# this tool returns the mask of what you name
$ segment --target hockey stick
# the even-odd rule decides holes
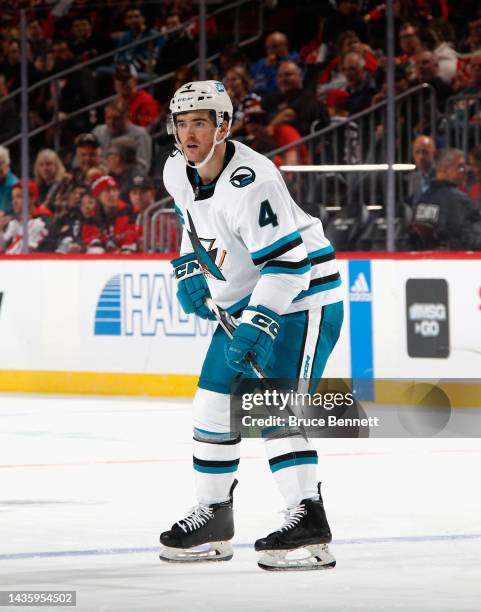
[[[213,302],[211,298],[207,297],[205,300],[205,304],[214,315],[222,328],[230,339],[232,339],[237,325],[235,318],[233,317],[226,311]],[[264,370],[257,364],[253,355],[247,354],[245,359],[259,379],[263,380],[263,383],[266,389],[273,391],[274,387],[268,382],[268,377]],[[300,433],[305,440],[309,441],[304,426],[298,426],[297,428],[293,428],[293,433]],[[288,415],[297,417],[292,409],[289,405],[286,405],[285,409]]]

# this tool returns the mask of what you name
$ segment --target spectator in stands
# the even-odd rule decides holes
[[[243,134],[243,121],[245,108],[251,100],[257,100],[260,104],[260,97],[256,94],[252,92],[252,83],[244,66],[234,66],[228,69],[223,80],[224,84],[233,104],[234,111],[231,132],[231,136],[238,136]]]
[[[120,137],[128,137],[134,141],[136,149],[137,161],[141,174],[147,174],[150,169],[152,158],[152,144],[151,137],[143,127],[132,124],[128,117],[128,106],[124,101],[118,100],[114,100],[105,107],[105,124],[99,125],[92,132],[99,142],[104,158],[113,139]]]
[[[317,88],[317,94],[320,100],[324,100],[329,91],[344,89],[348,86],[345,76],[342,71],[342,62],[345,55],[350,52],[354,52],[358,53],[364,58],[366,69],[373,77],[378,69],[378,60],[368,45],[363,44],[357,35],[351,31],[341,33],[337,40],[337,46],[339,52],[328,64],[319,76],[319,80]]]
[[[96,180],[92,185],[91,191],[93,196],[97,199],[101,206],[101,213],[102,221],[106,237],[105,249],[109,252],[129,252],[136,251],[138,247],[138,229],[136,225],[136,214],[131,205],[119,199],[119,191],[117,183],[114,177],[106,175]]]
[[[162,48],[165,44],[165,39],[156,29],[147,27],[144,15],[140,9],[135,7],[128,7],[125,12],[125,24],[129,30],[125,34],[118,39],[118,48],[130,44],[158,34],[160,36],[151,42],[136,46],[130,49],[120,52],[117,57],[117,62],[132,64],[135,68],[140,78],[144,80],[148,78],[148,74],[152,71],[159,56]]]
[[[8,91],[11,92],[21,87],[21,53],[20,42],[12,37],[8,39],[6,54],[4,58],[0,63],[0,75],[4,75]],[[41,75],[40,74],[33,64],[30,56],[28,58],[28,79],[30,86],[40,79]]]
[[[35,18],[30,19],[27,26],[27,35],[31,57],[34,65],[37,70],[41,72],[47,72],[47,57],[51,48],[51,40],[44,35],[40,21],[36,16]]]
[[[196,54],[196,45],[187,28],[181,27],[181,21],[178,14],[172,14],[167,16],[164,24],[160,30],[164,37],[165,44],[155,67],[156,74],[164,74],[175,70],[179,65],[188,63],[194,59]]]
[[[443,249],[454,250],[465,249],[471,246],[466,238],[469,233],[469,225],[479,219],[479,214],[475,209],[469,197],[461,188],[465,185],[467,168],[465,156],[461,150],[449,148],[438,151],[435,164],[436,172],[436,179],[432,181],[428,190],[423,193],[414,207],[412,224],[410,228],[410,236],[411,244],[420,250],[433,249]]]
[[[7,91],[5,76],[0,74],[0,142],[4,142],[15,136],[19,133],[19,112],[18,112],[15,98],[11,98],[5,101],[1,99],[9,94],[8,89]]]
[[[219,65],[221,74],[225,75],[230,68],[240,66],[248,72],[249,59],[239,46],[235,44],[229,43],[222,48],[219,58]]]
[[[86,61],[110,52],[116,47],[111,37],[101,32],[93,32],[92,19],[88,14],[79,14],[72,19],[70,33],[72,50],[76,58],[81,61]],[[111,57],[98,63],[111,63]]]
[[[416,79],[415,66],[416,57],[422,50],[422,44],[420,39],[418,25],[408,21],[401,24],[399,31],[399,43],[402,53],[396,57],[396,64],[404,68],[408,81],[412,81]]]
[[[478,95],[481,93],[481,53],[476,55],[472,56],[470,63],[470,78],[468,82],[466,87],[459,93],[463,95],[467,94],[471,94]]]
[[[46,105],[46,109],[51,118],[54,112],[57,111],[57,119],[62,120],[67,118],[69,114],[92,103],[94,98],[94,89],[92,73],[88,68],[79,68],[79,69],[62,77],[51,83],[50,88],[51,96]],[[52,74],[72,68],[79,65],[73,54],[70,42],[66,40],[55,40],[52,45],[52,51],[53,61]],[[70,142],[75,134],[88,130],[90,126],[88,113],[84,113],[68,120],[62,124],[62,136],[64,141]]]
[[[481,211],[481,145],[478,145],[472,149],[469,154],[469,159],[471,171],[471,174],[468,186],[468,194],[479,211]]]
[[[8,215],[13,212],[12,205],[12,189],[18,182],[17,176],[11,171],[10,166],[11,161],[9,149],[0,145],[0,215]]]
[[[302,73],[300,68],[294,61],[282,61],[279,65],[277,74],[278,86],[278,92],[268,98],[265,102],[265,109],[268,113],[270,127],[285,123],[292,125],[303,136],[309,133],[312,123],[319,120],[321,123],[318,128],[328,124],[327,111],[322,103],[318,102],[314,93],[303,88]]]
[[[298,52],[289,52],[289,42],[287,36],[280,32],[273,32],[266,37],[265,42],[265,57],[260,59],[251,66],[251,73],[254,83],[254,91],[262,97],[272,95],[276,92],[278,67],[282,61],[290,60],[294,62],[298,61],[299,57]]]
[[[433,53],[438,63],[438,74],[441,79],[448,83],[452,82],[456,74],[458,62],[458,55],[454,47],[455,43],[455,34],[453,26],[448,22],[443,19],[435,19],[430,24],[429,28],[435,38],[436,42]]]
[[[325,39],[326,43],[334,42],[342,32],[348,31],[353,31],[358,35],[362,42],[368,43],[368,32],[366,24],[360,15],[360,4],[359,0],[338,0],[336,10],[327,19],[324,27],[325,33]]]
[[[138,77],[136,69],[132,65],[126,64],[117,64],[114,75],[114,86],[120,100],[124,101],[128,107],[128,118],[134,124],[144,127],[148,127],[158,119],[159,115],[159,106],[156,100],[145,90],[137,88],[137,83]]]
[[[151,205],[155,202],[156,189],[153,180],[149,177],[145,177],[141,175],[138,175],[133,177],[129,193],[129,201],[132,205],[135,212],[142,213]]]
[[[51,213],[43,207],[38,205],[38,191],[37,186],[34,181],[29,181],[28,185],[29,201],[28,240],[28,247],[30,251],[45,252],[52,251],[55,245],[49,238],[49,231],[51,224]],[[22,208],[23,206],[21,182],[19,182],[12,188],[12,200],[13,214],[12,218],[0,217],[0,252],[4,252],[8,254],[22,253],[23,239]]]
[[[414,141],[412,145],[412,154],[416,169],[409,173],[406,178],[406,189],[408,198],[408,202],[412,205],[416,203],[421,196],[429,189],[431,182],[434,178],[435,174],[434,161],[436,150],[434,141],[430,136],[420,135]]]
[[[77,136],[75,140],[75,160],[76,164],[72,171],[73,179],[80,182],[88,181],[88,173],[93,168],[102,168],[101,151],[99,143],[94,134],[90,133],[82,133]]]
[[[96,200],[91,193],[84,191],[78,204],[55,222],[54,226],[58,236],[57,245],[55,251],[58,253],[79,253],[96,254],[105,252],[105,247],[106,235],[103,229],[99,206]]]
[[[107,151],[106,161],[109,174],[115,178],[120,194],[121,200],[127,202],[133,179],[133,177],[139,175],[139,169],[137,163],[135,144],[133,140],[127,137],[121,137],[113,140]]]
[[[57,153],[53,150],[48,148],[40,151],[37,156],[34,165],[34,175],[39,193],[39,201],[48,208],[52,205],[54,199],[57,191],[68,176],[65,168]]]
[[[439,112],[444,113],[448,97],[453,94],[452,87],[439,76],[438,62],[432,51],[421,51],[416,57],[415,69],[416,73],[416,77],[412,84],[414,86],[424,83],[429,84],[435,90],[437,107]]]
[[[347,82],[347,89],[348,96],[345,105],[345,109],[348,114],[355,114],[369,107],[372,99],[377,90],[374,82],[371,76],[365,71],[365,60],[359,53],[351,52],[344,56],[342,64],[342,70]]]
[[[267,126],[267,116],[259,101],[255,100],[251,100],[246,106],[243,117],[244,127],[247,137],[247,144],[256,151],[263,153],[267,153],[284,146],[292,143],[296,143],[301,137],[298,131],[291,125],[284,123],[272,126]],[[278,165],[286,164],[289,165],[308,164],[308,155],[306,145],[302,145],[292,147],[283,153],[276,156],[273,161]]]
[[[474,53],[481,51],[481,18],[476,18],[469,21],[468,26],[468,35],[464,42],[461,46],[461,52]]]

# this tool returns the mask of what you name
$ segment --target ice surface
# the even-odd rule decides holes
[[[323,496],[335,538],[331,548],[339,563],[332,571],[269,573],[258,569],[252,543],[280,524],[282,503],[267,465],[261,440],[244,440],[235,499],[236,529],[232,562],[178,566],[158,561],[158,535],[193,506],[190,403],[147,399],[0,396],[0,590],[77,590],[77,611],[170,611],[301,612],[312,610],[331,612],[358,611],[465,612],[481,610],[481,497],[479,483],[481,471],[481,441],[477,439],[407,439],[317,440],[320,457],[319,475],[323,482]]]

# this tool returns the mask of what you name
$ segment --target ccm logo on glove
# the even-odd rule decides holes
[[[268,334],[274,341],[279,333],[280,328],[279,324],[272,318],[264,314],[257,313],[253,311],[245,311],[244,315],[242,318],[242,323],[249,323],[254,326]]]
[[[174,268],[174,273],[176,280],[178,280],[192,276],[203,273],[197,261],[188,261]]]

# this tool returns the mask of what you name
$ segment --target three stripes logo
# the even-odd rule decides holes
[[[372,293],[369,284],[365,275],[363,272],[359,272],[357,276],[354,281],[350,287],[350,301],[365,302],[372,300]]]

